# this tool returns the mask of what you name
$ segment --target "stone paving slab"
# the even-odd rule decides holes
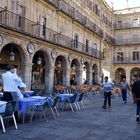
[[[74,113],[69,110],[70,111],[60,111],[60,117],[54,120],[52,115],[50,114],[47,122],[43,119],[34,120],[32,124],[28,123],[22,124],[18,124],[19,129],[15,130],[13,125],[5,129],[8,131],[4,134],[3,133],[1,127],[0,129],[0,140],[140,140],[140,124],[136,123],[135,118],[135,112],[136,108],[135,104],[132,103],[132,99],[130,95],[127,104],[123,104],[122,101],[121,97],[116,97],[112,99],[112,107],[110,110],[109,108],[105,110],[101,108],[103,101],[103,100],[102,96],[97,96],[89,95],[91,96],[84,97],[84,101],[86,108]]]

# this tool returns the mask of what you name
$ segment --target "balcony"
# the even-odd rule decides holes
[[[107,33],[105,33],[105,37],[106,41],[110,43],[110,44],[114,44],[115,43],[115,39],[112,37]]]
[[[85,27],[89,26],[88,27],[88,29],[96,34],[101,37],[103,37],[103,30],[96,25],[97,24],[92,23],[92,21],[91,21],[85,16],[78,11],[73,8],[75,7],[73,7],[67,3],[63,0],[58,0],[60,1],[54,0],[55,1],[51,0],[48,0],[48,4],[49,3],[55,6],[56,7],[65,14],[69,16],[76,21]],[[101,10],[97,9],[96,14],[99,15],[100,15],[100,11]],[[90,26],[87,25],[87,23],[89,23],[90,21]]]
[[[58,0],[46,0],[47,2],[56,7],[58,7]]]
[[[131,57],[127,58],[129,57],[124,57],[122,61],[118,61],[117,58],[114,58],[114,64],[140,64],[140,59],[138,60],[133,60],[133,58]]]
[[[68,15],[68,16],[73,17],[74,9],[74,8],[64,1],[60,0],[59,3],[59,10],[63,12]]]
[[[66,48],[72,50],[94,57],[98,59],[101,59],[101,52],[99,51],[96,52],[96,56],[95,53],[95,52],[92,47],[89,46],[87,50],[85,46],[85,44],[78,42],[78,43],[77,47],[75,47],[73,39],[66,36],[51,29],[45,27],[39,24],[39,22],[34,22],[27,19],[9,11],[5,9],[1,8],[0,9],[0,27],[6,28],[20,33],[23,34],[45,41],[46,41],[49,43],[57,45],[60,47]]]
[[[136,24],[130,23],[116,23],[115,25],[115,29],[121,30],[122,29],[127,29],[136,28],[140,28],[140,23]]]
[[[123,39],[116,39],[116,43],[115,41],[116,45],[135,45],[140,44],[140,38],[129,38],[125,39],[121,38]]]
[[[86,17],[84,16],[79,12],[78,11],[74,11],[74,18],[73,16],[74,20],[76,20],[77,21],[84,26],[86,26]]]

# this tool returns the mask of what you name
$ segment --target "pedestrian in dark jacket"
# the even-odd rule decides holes
[[[140,120],[139,116],[140,114],[140,74],[138,77],[138,80],[134,82],[133,86],[132,87],[132,91],[134,94],[136,101],[137,106],[136,111],[136,121],[139,122]]]

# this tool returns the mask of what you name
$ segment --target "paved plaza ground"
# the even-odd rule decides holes
[[[19,129],[15,130],[13,125],[6,128],[7,132],[5,134],[2,132],[2,128],[0,128],[0,140],[140,140],[140,123],[136,123],[135,118],[135,112],[136,108],[132,101],[131,97],[129,97],[128,102],[127,104],[123,104],[120,96],[112,99],[112,107],[110,110],[109,108],[105,110],[101,108],[103,102],[103,98],[99,95],[90,95],[86,97],[84,97],[84,101],[86,108],[74,113],[69,110],[70,111],[60,111],[60,117],[55,119],[53,119],[52,115],[48,113],[48,120],[46,123],[44,119],[39,119],[35,120],[31,123],[27,122],[24,124],[18,124]]]

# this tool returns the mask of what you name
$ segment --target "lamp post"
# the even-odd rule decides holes
[[[42,58],[40,56],[40,51],[39,53],[39,57],[37,59],[37,64],[40,65],[42,64]]]
[[[9,57],[10,61],[14,61],[15,59],[15,53],[13,51],[13,46],[11,46],[11,52],[9,53]]]

